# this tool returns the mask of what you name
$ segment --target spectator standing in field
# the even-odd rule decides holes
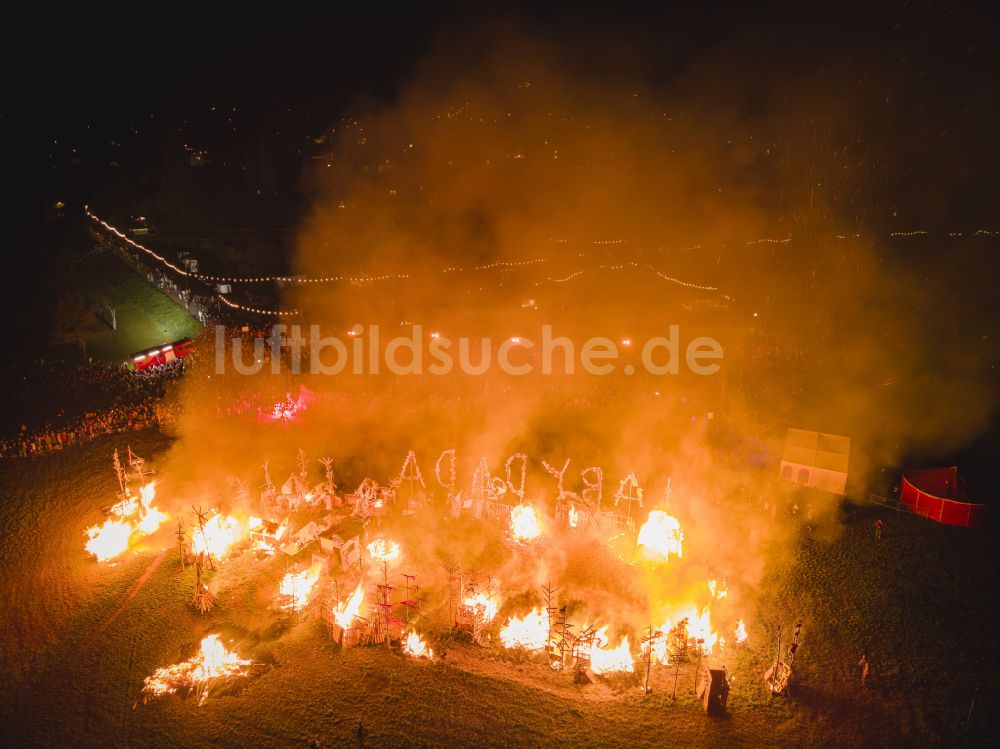
[[[881,519],[876,519],[873,524],[875,540],[879,540],[882,535],[883,523]]]

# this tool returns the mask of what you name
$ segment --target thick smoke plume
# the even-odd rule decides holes
[[[771,462],[789,425],[852,437],[852,486],[863,487],[873,468],[929,443],[955,449],[984,427],[996,400],[975,363],[987,354],[944,336],[932,355],[913,307],[941,295],[947,283],[908,269],[863,205],[883,184],[877,142],[864,136],[876,85],[859,86],[849,71],[776,80],[738,83],[710,57],[665,82],[637,79],[635,69],[579,72],[579,59],[539,42],[488,39],[430,56],[392,103],[368,107],[332,125],[307,180],[314,198],[295,258],[295,271],[306,276],[398,276],[386,280],[289,285],[283,301],[326,334],[344,337],[353,324],[379,324],[382,338],[410,334],[413,323],[449,338],[537,338],[545,323],[580,346],[593,335],[636,342],[622,359],[638,363],[641,342],[678,324],[682,348],[696,336],[713,335],[726,353],[715,375],[508,375],[493,367],[483,375],[255,375],[194,373],[182,394],[186,407],[168,463],[178,497],[231,499],[234,475],[257,487],[265,457],[278,481],[294,469],[295,450],[334,457],[341,489],[351,490],[367,474],[384,480],[397,474],[408,449],[416,450],[425,478],[439,496],[434,512],[403,530],[414,553],[430,562],[451,553],[472,563],[502,557],[488,535],[448,519],[432,467],[443,450],[456,449],[458,485],[468,487],[481,456],[500,477],[509,454],[528,454],[527,496],[551,515],[558,487],[541,462],[560,468],[569,457],[564,489],[582,492],[581,470],[601,466],[606,509],[621,478],[634,470],[645,490],[644,503],[631,509],[640,522],[652,507],[668,507],[686,529],[685,567],[668,581],[636,565],[634,551],[615,547],[595,560],[572,543],[499,562],[492,572],[511,590],[534,590],[547,581],[572,589],[591,606],[642,623],[689,590],[703,592],[706,576],[728,580],[735,596],[751,590],[806,514],[789,514]],[[249,417],[205,418],[250,393],[277,400],[304,385],[315,397],[293,422],[261,424]],[[935,336],[971,318],[971,308],[942,308]],[[808,501],[811,522],[833,519],[836,505],[813,495]]]

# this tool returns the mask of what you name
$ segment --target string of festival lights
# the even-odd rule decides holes
[[[163,266],[182,276],[213,284],[244,284],[265,283],[308,284],[345,282],[357,284],[409,279],[411,275],[401,273],[393,274],[349,276],[220,276],[195,272],[181,268],[153,250],[139,243],[95,214],[85,205],[85,213],[91,219],[127,244],[153,258]],[[645,270],[665,281],[687,288],[703,291],[719,292],[724,299],[732,300],[715,286],[689,282],[667,275],[649,263],[627,262],[614,265],[604,264],[592,269],[579,269],[561,277],[547,276],[544,281],[561,284],[596,271]],[[234,302],[220,292],[215,295],[227,307],[250,313],[283,317],[297,315],[299,310],[276,310],[259,308]],[[549,258],[534,258],[517,261],[497,261],[472,267],[471,271],[503,270],[550,263]],[[948,237],[987,237],[1000,236],[1000,231],[981,228],[969,233],[947,232]],[[760,238],[746,241],[746,245],[769,244],[787,244],[793,240],[790,236],[785,238]],[[909,238],[929,236],[928,230],[918,230],[890,232],[889,238]],[[625,239],[591,240],[592,245],[627,245],[630,241]],[[442,274],[464,272],[466,268],[452,266],[440,269]],[[860,233],[834,235],[841,240],[860,238]],[[549,238],[550,243],[567,244],[572,241],[564,238]],[[700,244],[678,250],[690,251],[702,248]],[[659,247],[656,252],[663,252],[665,248]]]
[[[216,294],[217,298],[224,304],[230,308],[252,313],[266,316],[271,315],[281,317],[288,317],[300,314],[298,310],[276,310],[257,308],[239,304],[230,300],[221,294]]]

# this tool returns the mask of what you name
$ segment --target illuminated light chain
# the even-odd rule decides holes
[[[526,453],[513,453],[507,460],[505,464],[506,476],[506,487],[523,502],[525,494],[526,471],[528,459]],[[511,479],[511,470],[512,464],[515,460],[519,460],[521,464],[520,478],[520,482],[519,486],[515,486]]]
[[[665,274],[649,264],[641,264],[634,262],[629,262],[615,265],[602,265],[598,266],[598,270],[609,270],[613,271],[622,270],[627,268],[646,269],[650,271],[660,278],[675,284],[689,288],[707,291],[718,291],[718,287],[687,282]],[[567,276],[560,278],[555,278],[549,277],[547,280],[554,283],[564,283],[585,273],[592,272],[587,269],[581,269]]]
[[[561,278],[553,278],[549,277],[547,280],[551,282],[558,283],[563,283],[568,281],[584,273],[589,272],[586,270],[579,270],[565,277]]]
[[[1000,235],[1000,231],[984,229],[978,229],[968,235],[971,236],[996,236]],[[962,232],[949,232],[947,236],[954,237],[959,237],[964,236]]]
[[[269,310],[251,307],[243,305],[231,301],[219,293],[218,299],[231,308],[262,315],[270,315],[282,317],[296,315],[298,314],[298,310],[283,311],[279,310]]]
[[[317,277],[263,276],[255,277],[217,276],[189,272],[177,266],[151,249],[140,244],[84,207],[87,216],[128,244],[154,258],[166,267],[183,276],[214,283],[295,283],[299,284],[346,282],[359,284],[391,280],[404,280],[410,278],[409,274],[385,274],[378,276],[335,276]],[[620,270],[628,267],[637,268],[644,267],[662,279],[681,286],[706,291],[718,291],[717,287],[692,283],[666,275],[652,266],[631,262],[617,265],[600,265],[599,270]],[[545,257],[519,261],[499,261],[474,267],[476,271],[506,268],[522,267],[550,262]],[[218,299],[231,308],[262,315],[289,316],[298,314],[297,310],[288,311],[268,310],[246,306],[233,302],[219,294]],[[792,237],[783,239],[763,238],[747,241],[746,245],[791,243]],[[565,283],[591,270],[582,269],[560,278],[547,277],[546,281],[554,283]],[[905,232],[892,232],[889,236],[895,238],[905,238],[929,235],[927,230],[914,230]],[[615,245],[628,244],[629,240],[617,239],[613,240],[591,240],[590,245]],[[978,229],[970,236],[1000,236],[1000,230]],[[442,273],[465,272],[464,268],[454,266],[441,269]],[[836,234],[836,239],[861,238],[861,233],[850,235]],[[562,244],[570,243],[569,239],[550,237],[549,241]],[[691,251],[703,248],[700,244],[678,250]],[[962,232],[949,232],[947,236],[958,237],[963,236]],[[732,297],[720,292],[721,297],[732,302]],[[656,252],[663,252],[666,248],[660,247]]]
[[[718,291],[718,287],[706,285],[701,285],[683,281],[666,275],[652,266],[647,264],[647,268],[658,276],[663,279],[681,286],[702,290],[711,291]]]
[[[437,481],[442,487],[453,491],[456,485],[456,449],[450,449],[442,452],[435,464],[434,470]],[[441,474],[441,463],[447,456],[449,460],[450,476],[449,482],[445,483],[442,479]]]
[[[175,265],[154,251],[136,242],[116,228],[92,213],[89,208],[85,208],[86,215],[128,244],[148,254],[170,269],[184,276],[206,282],[219,283],[308,283],[341,282],[361,283],[382,281],[392,279],[409,279],[409,274],[385,274],[378,276],[338,276],[316,277],[270,276],[249,277],[243,276],[219,276],[189,272]]]
[[[128,244],[148,254],[156,259],[161,263],[178,273],[186,277],[194,275],[173,264],[165,258],[152,250],[136,242],[116,228],[101,219],[90,211],[89,208],[85,207],[86,215],[109,231],[113,233]]]
[[[519,267],[549,262],[548,259],[542,258],[520,261],[496,261],[496,262],[484,265],[476,266],[473,270],[486,270],[501,267],[507,268],[514,267]]]

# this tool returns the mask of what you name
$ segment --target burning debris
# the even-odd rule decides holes
[[[365,643],[368,620],[362,617],[362,608],[365,597],[365,588],[364,581],[360,581],[350,597],[336,603],[328,609],[327,623],[334,641],[345,647]]]
[[[536,608],[522,617],[511,617],[506,624],[499,632],[499,638],[504,647],[510,649],[518,648],[530,651],[536,651],[544,649],[549,642],[550,626],[549,611],[544,608]]]
[[[623,636],[618,646],[613,648],[608,647],[609,641],[607,635],[608,627],[606,626],[597,631],[593,639],[590,652],[590,667],[594,674],[625,673],[633,673],[635,669],[634,662],[630,649],[628,636]]]
[[[433,659],[433,651],[425,641],[414,631],[410,631],[403,636],[403,651],[407,654],[419,658]]]
[[[280,547],[280,543],[288,529],[287,519],[279,523],[277,522],[264,520],[258,517],[251,517],[248,522],[249,537],[251,541],[251,547],[254,551],[266,556],[273,556]]]
[[[243,675],[248,667],[252,664],[251,660],[241,658],[235,653],[228,650],[217,635],[212,634],[202,640],[199,652],[189,660],[170,666],[156,670],[153,675],[145,679],[142,693],[144,701],[170,694],[195,692],[198,696],[198,706],[203,705],[213,684]]]
[[[318,561],[308,566],[300,563],[294,566],[282,579],[279,586],[279,595],[282,601],[281,608],[294,611],[300,611],[309,603],[314,589],[320,577],[322,570],[322,566]]]

